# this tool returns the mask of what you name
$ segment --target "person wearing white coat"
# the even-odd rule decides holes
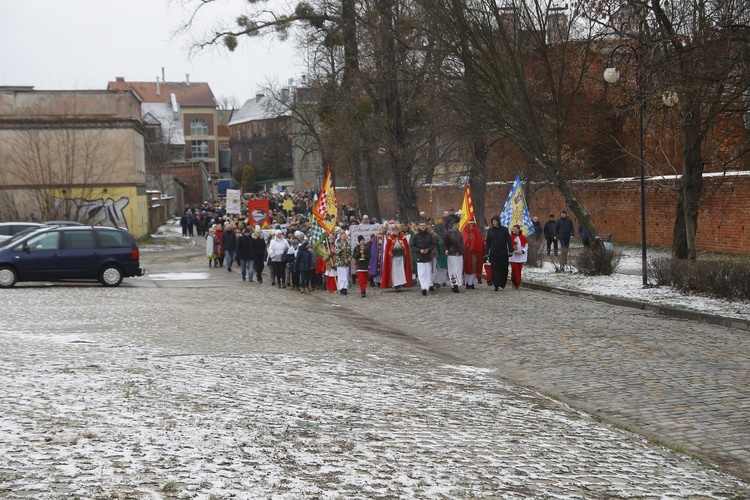
[[[275,232],[274,237],[269,243],[268,250],[269,259],[274,270],[274,280],[277,284],[278,288],[286,288],[285,277],[285,273],[283,257],[290,247],[289,242],[285,239],[281,230],[277,229]]]
[[[511,228],[511,241],[513,248],[513,253],[511,254],[509,259],[511,268],[511,280],[513,288],[517,290],[521,290],[521,277],[523,265],[528,260],[528,240],[522,233],[520,225],[516,224]]]

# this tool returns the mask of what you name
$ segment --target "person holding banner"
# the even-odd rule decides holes
[[[364,235],[359,235],[357,245],[353,251],[353,260],[355,260],[357,280],[360,288],[361,298],[366,298],[366,289],[369,279],[370,247],[369,242],[366,242]]]
[[[511,238],[513,250],[509,258],[511,269],[511,280],[513,288],[517,290],[521,290],[521,276],[523,265],[527,260],[528,256],[528,240],[523,234],[520,225],[517,224],[513,226],[511,233]]]
[[[323,258],[324,262],[325,289],[330,293],[335,293],[338,288],[338,272],[335,263],[335,255],[334,251],[335,243],[335,235],[331,234],[326,237],[325,254]]]
[[[496,292],[500,287],[504,289],[507,282],[508,275],[509,255],[513,252],[513,248],[510,234],[507,227],[502,226],[499,215],[491,217],[491,226],[488,230],[485,241],[486,249],[490,265],[492,280]]]

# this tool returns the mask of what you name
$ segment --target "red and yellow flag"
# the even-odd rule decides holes
[[[317,221],[319,226],[322,227],[329,235],[334,229],[337,222],[337,205],[334,188],[330,178],[330,165],[327,170],[326,177],[314,207],[313,214]]]
[[[463,203],[461,210],[461,216],[459,224],[459,229],[462,233],[470,221],[475,221],[475,216],[473,204],[471,196],[470,187],[468,183],[465,188],[465,192],[464,196]]]

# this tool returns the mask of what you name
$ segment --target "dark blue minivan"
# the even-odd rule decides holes
[[[98,226],[45,226],[16,237],[0,249],[0,288],[13,287],[17,282],[36,281],[82,280],[94,279],[99,281],[105,286],[113,287],[119,285],[125,277],[141,276],[146,272],[139,264],[139,251],[135,240],[128,231],[118,228]]]

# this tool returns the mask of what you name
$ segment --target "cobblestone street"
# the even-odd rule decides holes
[[[425,298],[415,289],[401,292],[370,290],[366,299],[317,291],[305,294],[240,280],[239,274],[207,267],[200,246],[142,253],[147,275],[110,290],[95,284],[29,285],[3,291],[6,307],[0,327],[0,403],[0,498],[467,498],[748,498],[749,454],[750,339],[739,331],[662,317],[647,312],[532,290],[493,292],[483,285],[456,295],[443,290]],[[632,430],[718,465],[692,459],[623,429]]]

